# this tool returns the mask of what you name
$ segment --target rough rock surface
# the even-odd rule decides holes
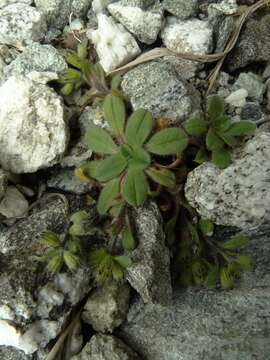
[[[57,171],[51,176],[49,178],[47,182],[48,187],[68,192],[74,193],[80,195],[80,194],[84,194],[90,191],[91,190],[91,186],[89,183],[85,183],[80,180],[74,173],[75,169],[73,168],[68,168],[66,169],[61,169]]]
[[[82,314],[82,319],[87,323],[91,324],[95,331],[105,333],[112,333],[114,329],[121,325],[126,316],[128,310],[130,295],[130,287],[126,284],[120,285],[114,284],[106,285],[94,291],[89,297],[84,307],[84,310]]]
[[[233,88],[236,89],[242,88],[248,91],[248,98],[261,102],[263,98],[263,95],[265,91],[265,86],[262,81],[261,77],[251,72],[246,73],[242,72],[239,76],[236,82],[234,83]]]
[[[90,30],[87,35],[94,44],[100,60],[100,62],[105,71],[107,72],[111,71],[124,64],[129,62],[135,57],[141,53],[140,49],[136,41],[130,33],[126,31],[122,25],[115,22],[112,17],[109,17],[104,14],[100,14],[97,16],[98,20],[98,30]]]
[[[152,61],[138,66],[124,75],[122,83],[123,90],[129,98],[134,109],[144,108],[150,111],[154,117],[158,118],[162,117],[168,119],[172,124],[177,125],[200,111],[200,100],[198,92],[180,76],[172,63],[161,61]]]
[[[235,47],[228,57],[226,61],[228,65],[229,70],[232,71],[245,67],[247,65],[258,62],[265,62],[269,61],[270,57],[270,49],[269,45],[270,39],[270,14],[266,14],[261,16],[257,16],[248,20],[245,24]]]
[[[118,21],[127,29],[137,38],[142,42],[147,44],[151,44],[156,41],[159,32],[162,26],[163,15],[161,11],[153,11],[149,10],[145,11],[139,7],[131,6],[123,6],[122,1],[108,5],[108,9],[112,16]]]
[[[97,334],[92,337],[91,339],[85,346],[80,354],[73,357],[71,360],[90,360],[88,359],[95,360],[140,360],[140,357],[131,349],[119,339],[113,336]]]
[[[269,335],[270,317],[270,292],[269,288],[257,288],[253,290],[235,290],[228,292],[192,289],[175,292],[172,305],[167,307],[162,307],[137,303],[132,306],[127,321],[121,329],[120,336],[125,341],[145,359],[150,360],[200,360],[204,359],[211,360],[223,359],[221,360],[258,359],[263,360],[268,358],[270,351]]]
[[[164,45],[170,50],[177,53],[190,53],[199,54],[203,55],[211,52],[213,48],[213,30],[211,25],[209,22],[196,19],[194,19],[183,21],[175,17],[167,17],[166,23],[161,33],[161,35]]]
[[[42,45],[38,43],[34,43],[26,47],[24,51],[9,65],[5,67],[4,72],[4,77],[7,78],[13,75],[26,75],[32,71],[44,72],[48,71],[58,73],[62,72],[67,66],[66,62],[63,56],[59,53],[57,49],[50,45]]]
[[[127,269],[127,278],[131,285],[140,295],[145,303],[149,303],[166,304],[170,303],[172,292],[170,270],[170,258],[169,251],[165,244],[165,238],[161,216],[158,208],[156,204],[151,202],[134,212],[134,220],[139,243],[136,249],[131,253],[131,257],[134,263]]]
[[[222,225],[235,226],[247,231],[256,231],[262,228],[269,226],[270,214],[269,206],[270,200],[269,180],[270,166],[270,133],[259,132],[234,152],[232,165],[223,170],[219,170],[216,166],[211,163],[205,163],[189,173],[185,189],[185,195],[189,202],[199,213],[202,217],[213,220],[216,223]]]
[[[1,201],[4,196],[7,186],[7,177],[5,173],[1,168],[0,171],[0,199]]]
[[[69,18],[71,13],[73,14],[73,17],[77,17],[79,18],[85,16],[90,7],[92,0],[34,0],[37,9],[45,14],[50,27],[54,28],[61,29],[69,22]]]
[[[11,345],[29,354],[46,346],[50,340],[55,338],[71,310],[71,306],[76,304],[90,288],[90,275],[88,270],[81,269],[73,274],[65,273],[60,273],[54,276],[48,273],[43,265],[33,259],[34,255],[42,254],[44,250],[38,241],[41,232],[48,229],[61,234],[67,226],[68,221],[65,204],[60,199],[52,199],[26,219],[20,221],[11,227],[0,231],[0,255],[1,269],[0,280],[1,284],[0,295],[0,345]]]
[[[68,140],[67,127],[63,118],[64,114],[61,98],[52,90],[45,85],[34,82],[26,77],[20,76],[10,78],[0,87],[0,162],[3,168],[18,173],[34,172],[41,168],[47,167],[56,163],[65,150]]]
[[[18,218],[25,217],[27,214],[29,205],[28,202],[22,193],[14,186],[8,186],[2,199],[0,202],[0,214],[6,217],[7,218]]]
[[[47,27],[46,23],[45,16],[41,13],[35,8],[23,3],[14,3],[0,10],[0,43],[14,46],[22,49],[26,45],[32,43],[36,41],[40,41],[44,37]]]
[[[182,20],[185,20],[196,15],[198,4],[198,0],[188,0],[190,1],[182,0],[164,0],[162,4],[165,10],[169,11],[168,12]]]
[[[16,3],[18,3],[18,0],[1,0],[0,4],[0,8],[3,8],[9,5]],[[31,5],[32,1],[33,0],[20,0],[19,2],[23,4]]]

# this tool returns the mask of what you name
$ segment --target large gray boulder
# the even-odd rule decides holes
[[[257,132],[256,135],[234,151],[232,164],[225,169],[221,170],[211,163],[205,163],[189,173],[185,188],[185,195],[191,206],[193,206],[203,218],[210,219],[220,225],[234,226],[251,233],[260,232],[265,228],[269,228],[270,212],[270,189],[269,185],[270,161],[270,133],[264,132]]]
[[[4,169],[12,171],[14,173],[23,173],[34,172],[41,168],[45,168],[57,163],[59,159],[65,151],[68,140],[68,129],[64,119],[64,111],[61,98],[51,89],[45,85],[31,80],[28,77],[19,76],[9,78],[0,88],[0,163]]]
[[[0,10],[0,43],[14,46],[22,49],[25,45],[42,40],[45,35],[47,28],[46,20],[44,15],[35,8],[23,3],[19,2],[7,6]]]
[[[150,111],[155,118],[164,118],[169,120],[172,124],[176,125],[184,121],[191,116],[200,111],[200,98],[198,93],[193,86],[187,83],[179,74],[172,63],[161,61],[152,61],[145,64],[142,64],[131,70],[124,75],[122,83],[123,90],[129,98],[134,109],[144,108]]]

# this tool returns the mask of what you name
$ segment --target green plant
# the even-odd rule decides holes
[[[59,77],[58,81],[62,86],[61,91],[62,95],[68,96],[80,88],[85,87],[86,91],[79,101],[78,106],[85,106],[90,103],[95,99],[103,100],[107,94],[112,93],[120,94],[119,87],[122,78],[118,75],[111,78],[106,76],[104,71],[100,64],[93,64],[88,58],[88,42],[86,38],[80,43],[78,44],[77,51],[70,50],[66,56],[66,60],[69,66]]]
[[[176,184],[175,174],[164,166],[156,163],[152,155],[161,156],[177,155],[184,151],[188,144],[188,138],[183,130],[176,128],[168,128],[157,132],[149,140],[153,127],[153,120],[151,115],[148,111],[141,109],[136,111],[126,120],[126,113],[124,101],[119,96],[109,95],[104,102],[104,112],[114,138],[107,132],[99,127],[95,126],[91,127],[88,132],[86,137],[89,148],[99,155],[104,156],[108,155],[105,159],[99,160],[94,160],[84,165],[84,171],[91,177],[104,185],[99,197],[97,204],[97,208],[100,214],[105,214],[115,203],[120,198],[124,199],[128,204],[134,207],[141,206],[145,201],[150,191],[149,179],[158,184],[170,188],[174,188]]]
[[[255,124],[249,121],[232,122],[228,116],[224,114],[224,104],[220,97],[215,95],[209,98],[207,104],[207,115],[203,118],[195,118],[188,120],[185,124],[185,128],[188,134],[195,137],[203,137],[203,141],[200,145],[200,149],[197,154],[194,161],[200,164],[210,159],[211,158],[212,162],[222,169],[227,167],[231,161],[230,148],[234,147],[238,143],[238,139],[244,136],[253,134],[256,128]]]

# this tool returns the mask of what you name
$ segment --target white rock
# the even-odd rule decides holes
[[[270,215],[270,185],[270,133],[259,132],[240,148],[236,149],[233,153],[233,161],[231,165],[225,169],[221,170],[211,163],[205,163],[189,173],[185,189],[185,195],[191,206],[193,206],[203,218],[209,219],[220,225],[235,226],[247,231],[258,231],[265,226],[269,227]]]
[[[184,21],[172,16],[167,18],[167,21],[165,26],[161,33],[162,40],[166,47],[170,50],[177,53],[187,53],[202,54],[206,54],[211,52],[213,47],[213,30],[209,22],[196,19],[193,19]]]
[[[218,3],[214,3],[210,4],[208,10],[209,8],[211,12],[212,9],[218,10],[220,12],[221,12],[226,15],[231,15],[236,13],[238,9],[238,6],[236,0],[224,0]]]
[[[0,10],[0,43],[10,45],[17,47],[21,49],[26,45],[35,42],[39,42],[44,37],[47,27],[45,16],[35,8],[23,3],[14,3]]]
[[[92,42],[95,46],[102,66],[106,72],[110,72],[118,67],[127,63],[140,54],[141,51],[136,41],[131,34],[126,31],[122,25],[114,22],[113,18],[107,16],[103,14],[98,14],[98,29],[94,31],[88,31],[87,35]]]
[[[3,8],[9,5],[20,2],[21,3],[29,5],[31,5],[32,1],[33,0],[18,0],[20,1],[16,0],[0,0],[0,8]]]
[[[163,18],[162,12],[146,11],[142,10],[140,7],[132,6],[123,6],[120,2],[108,5],[108,9],[112,16],[118,21],[142,42],[147,44],[151,44],[156,41],[159,32],[162,26],[162,22]]]
[[[1,200],[0,205],[0,214],[1,214],[7,218],[20,218],[26,216],[28,211],[28,206],[29,208],[28,202],[20,191],[14,186],[8,186],[3,199]]]
[[[98,14],[104,11],[110,3],[114,2],[116,0],[93,0],[92,5],[92,7],[95,13]]]
[[[225,97],[225,102],[235,107],[243,107],[246,103],[246,99],[248,95],[248,91],[245,89],[242,88],[233,92],[226,98]]]
[[[0,340],[0,346],[12,346],[18,348],[19,346],[19,340],[21,336],[21,334],[20,332],[16,330],[15,326],[11,326],[13,325],[8,321],[4,320],[0,320],[0,335],[1,333]]]
[[[68,140],[67,127],[64,120],[64,112],[61,98],[52,90],[45,85],[37,83],[26,77],[20,76],[13,76],[0,87],[0,163],[4,169],[17,173],[35,172],[39,169],[48,167],[58,162],[59,157],[64,153]]]
[[[0,308],[0,319],[3,320],[14,320],[15,316],[14,311],[7,305],[1,305]]]

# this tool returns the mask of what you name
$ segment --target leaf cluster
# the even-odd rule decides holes
[[[194,161],[200,164],[210,159],[217,166],[222,169],[227,167],[231,162],[230,149],[236,145],[243,136],[253,134],[257,126],[252,121],[243,121],[233,122],[224,112],[224,104],[221,98],[217,95],[209,97],[207,104],[207,115],[203,118],[197,118],[189,119],[185,124],[185,128],[188,134],[195,137],[202,137],[203,141]]]
[[[235,281],[240,276],[243,271],[252,271],[252,261],[249,256],[239,254],[238,250],[250,241],[247,237],[239,234],[232,237],[228,240],[224,242],[218,242],[211,239],[214,229],[214,225],[210,220],[200,219],[197,224],[188,221],[185,229],[182,234],[177,257],[177,261],[180,266],[180,281],[183,286],[194,285],[203,285],[213,287],[219,283],[223,289],[230,289],[234,287]]]
[[[149,184],[149,180],[153,181],[158,184],[170,188],[174,188],[176,181],[174,173],[165,167],[155,164],[153,160],[153,155],[174,155],[183,152],[188,144],[188,138],[183,130],[176,128],[167,128],[159,131],[150,138],[153,128],[153,120],[151,115],[148,111],[141,109],[137,110],[126,120],[126,111],[124,102],[121,97],[113,95],[109,95],[105,98],[104,105],[104,109],[105,117],[110,127],[112,135],[99,127],[93,126],[90,128],[86,136],[86,142],[91,150],[103,157],[103,159],[90,161],[84,165],[84,171],[91,177],[104,185],[98,200],[97,207],[100,214],[106,213],[111,207],[117,203],[117,199],[122,199],[130,205],[134,207],[140,206],[145,202],[150,188]]]

